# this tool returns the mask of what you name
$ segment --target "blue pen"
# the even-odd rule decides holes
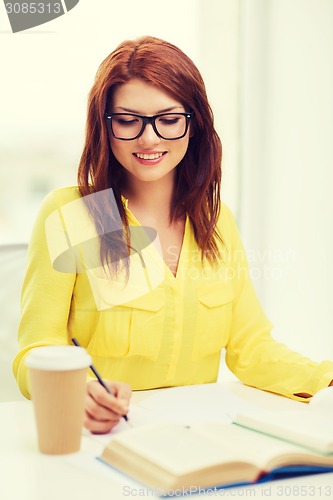
[[[96,377],[98,381],[105,389],[110,395],[114,396],[114,395],[107,385],[105,383],[96,369],[93,365],[90,365],[90,368]],[[75,346],[81,347],[81,346],[75,337],[71,339]],[[127,415],[123,415],[122,417],[127,421],[128,421],[128,419]]]

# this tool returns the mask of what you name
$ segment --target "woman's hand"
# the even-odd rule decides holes
[[[90,432],[98,434],[107,433],[119,422],[123,415],[128,414],[129,402],[131,395],[131,387],[127,384],[119,382],[106,381],[105,382],[114,395],[109,394],[98,381],[89,381],[87,384],[87,390],[84,425]]]

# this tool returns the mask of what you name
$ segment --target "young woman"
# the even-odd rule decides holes
[[[235,222],[229,210],[220,200],[221,164],[221,143],[214,127],[202,77],[192,61],[174,45],[155,38],[146,37],[138,40],[124,42],[104,60],[99,69],[89,98],[86,140],[78,171],[78,186],[56,190],[45,199],[37,219],[30,244],[28,267],[22,295],[22,316],[19,331],[20,350],[14,362],[14,371],[23,395],[30,396],[23,356],[33,347],[48,344],[67,344],[73,336],[89,351],[95,365],[105,379],[123,381],[119,383],[110,382],[118,397],[113,399],[99,384],[91,381],[87,383],[86,427],[94,432],[107,432],[127,410],[131,387],[136,390],[181,385],[213,382],[217,379],[221,349],[225,348],[227,364],[240,380],[246,384],[304,401],[320,389],[330,384],[333,378],[333,362],[327,361],[317,364],[288,349],[270,336],[271,325],[261,309],[249,277],[245,255]]]

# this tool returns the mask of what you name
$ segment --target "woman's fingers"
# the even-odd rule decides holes
[[[94,434],[102,434],[110,432],[115,426],[119,423],[120,417],[116,417],[115,421],[110,419],[106,420],[95,420],[86,410],[84,421],[84,427]]]
[[[131,394],[131,388],[126,384],[115,382],[106,381],[107,386],[109,387],[113,395],[109,394],[102,385],[95,381],[91,381],[87,383],[86,412],[84,426],[93,433],[105,433],[110,431],[119,421],[122,416],[127,414],[129,406],[129,402]]]
[[[109,411],[95,403],[89,395],[87,401],[85,414],[84,425],[90,432],[94,433],[99,434],[108,432],[114,427],[118,424],[121,417],[114,413]]]
[[[109,388],[114,395],[116,396],[117,402],[120,406],[119,405],[119,410],[122,411],[124,410],[127,415],[127,413],[129,408],[129,404],[132,393],[132,389],[131,389],[130,385],[120,382],[107,381],[106,383]],[[120,413],[123,414],[125,413]]]

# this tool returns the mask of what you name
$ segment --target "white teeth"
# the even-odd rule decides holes
[[[135,154],[136,156],[141,159],[150,160],[161,158],[160,157],[164,154],[162,153],[149,154],[135,153]]]

